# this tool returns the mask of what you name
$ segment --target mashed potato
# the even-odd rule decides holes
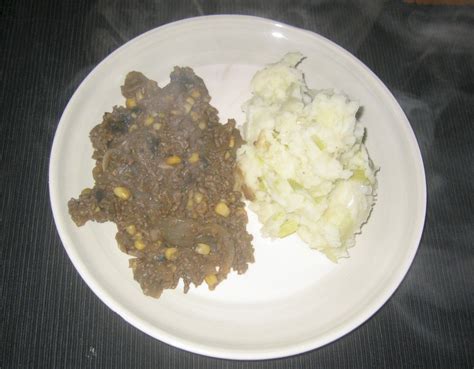
[[[295,67],[304,57],[299,53],[289,53],[280,62],[268,66],[254,75],[251,84],[253,97],[243,106],[246,116],[246,121],[242,130],[243,136],[247,143],[238,150],[238,160],[242,175],[242,187],[246,196],[251,200],[250,208],[255,211],[263,225],[263,234],[270,237],[285,237],[296,232],[310,247],[320,250],[332,260],[348,256],[347,249],[354,245],[355,237],[368,218],[374,202],[376,183],[375,170],[363,142],[364,130],[355,117],[360,105],[337,90],[310,90],[306,85],[301,71]]]

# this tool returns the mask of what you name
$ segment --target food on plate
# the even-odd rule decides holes
[[[71,199],[68,204],[71,217],[79,227],[89,220],[100,222],[113,221],[118,227],[116,239],[121,250],[134,257],[129,261],[134,276],[147,296],[159,297],[164,289],[174,289],[182,278],[186,293],[191,283],[197,286],[205,281],[210,289],[214,289],[233,269],[240,274],[245,272],[253,259],[252,237],[246,231],[247,216],[240,192],[235,190],[234,176],[237,150],[243,142],[233,119],[224,124],[219,123],[217,110],[209,104],[210,96],[202,79],[195,75],[192,69],[175,67],[170,76],[170,83],[162,88],[139,72],[129,72],[121,91],[126,100],[125,106],[114,107],[112,112],[104,114],[102,123],[93,128],[90,135],[94,151],[95,166],[93,170],[94,186],[83,190],[77,199]]]
[[[244,106],[246,117],[242,133],[246,143],[238,151],[238,169],[242,191],[251,202],[249,207],[255,211],[263,225],[262,231],[264,235],[272,237],[285,237],[295,233],[312,248],[320,250],[333,261],[349,255],[347,250],[355,244],[355,235],[361,231],[361,226],[367,221],[375,201],[376,179],[376,170],[369,156],[364,143],[365,130],[358,121],[357,115],[360,105],[338,90],[312,90],[307,87],[302,71],[297,68],[303,57],[300,53],[289,53],[280,62],[270,65],[256,73],[251,82],[252,97]]]

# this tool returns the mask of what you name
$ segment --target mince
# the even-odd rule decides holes
[[[186,293],[191,283],[197,286],[205,281],[212,290],[224,279],[232,269],[240,274],[246,271],[249,263],[253,261],[252,237],[246,232],[247,216],[240,192],[235,190],[234,172],[236,165],[236,151],[243,142],[233,119],[224,124],[219,123],[217,112],[209,103],[210,97],[202,79],[196,76],[192,69],[175,67],[170,76],[170,83],[162,88],[139,72],[129,72],[121,91],[126,100],[125,107],[114,107],[112,112],[104,114],[102,123],[93,128],[89,135],[94,148],[93,157],[96,162],[93,171],[94,187],[84,189],[77,199],[71,199],[68,204],[71,217],[79,227],[89,220],[100,222],[113,221],[117,226],[116,239],[121,250],[133,257],[129,264],[144,293],[158,298],[164,289],[174,289],[182,278]]]

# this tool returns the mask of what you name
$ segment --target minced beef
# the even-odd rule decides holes
[[[94,149],[93,158],[96,162],[93,172],[95,187],[83,189],[78,199],[71,199],[68,204],[71,217],[79,227],[89,220],[100,222],[113,221],[118,227],[116,239],[121,250],[134,257],[129,261],[135,277],[146,295],[159,297],[164,289],[175,288],[181,278],[186,293],[191,283],[197,286],[206,281],[210,289],[214,289],[233,269],[240,274],[246,271],[249,263],[253,261],[252,237],[246,231],[247,216],[240,192],[235,190],[234,172],[236,167],[236,150],[243,142],[233,119],[224,124],[219,123],[217,110],[209,104],[210,96],[202,79],[196,76],[191,68],[175,68],[170,76],[171,82],[162,88],[139,72],[129,72],[121,91],[126,100],[126,106],[114,107],[112,112],[104,114],[102,123],[92,129],[90,136]]]

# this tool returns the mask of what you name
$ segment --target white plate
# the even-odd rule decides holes
[[[402,110],[386,87],[367,67],[339,46],[316,34],[261,18],[227,15],[194,18],[172,23],[148,32],[127,43],[110,55],[93,70],[76,91],[64,112],[55,135],[50,164],[50,197],[56,225],[69,257],[82,277],[99,298],[131,324],[155,338],[184,349],[211,356],[236,359],[260,359],[286,356],[317,348],[342,336],[363,323],[385,303],[403,279],[415,255],[421,235],[425,216],[426,189],[423,165],[416,139]],[[349,259],[334,265],[320,254],[306,247],[294,237],[274,242],[260,237],[257,220],[252,214],[249,229],[255,237],[255,261],[244,276],[232,274],[212,293],[202,286],[184,295],[181,290],[166,291],[158,301],[143,295],[128,266],[128,256],[119,251],[114,238],[115,225],[90,223],[78,229],[69,218],[67,203],[71,197],[77,197],[82,188],[92,185],[92,147],[87,136],[90,130],[113,105],[124,103],[119,90],[127,71],[138,70],[163,85],[174,65],[190,66],[204,79],[213,98],[211,103],[219,109],[221,122],[232,116],[242,123],[241,105],[249,96],[249,81],[254,72],[266,64],[277,61],[288,51],[301,51],[307,58],[301,65],[311,88],[339,88],[365,106],[362,120],[368,131],[367,147],[376,165],[380,166],[378,200],[369,222],[364,228]]]

